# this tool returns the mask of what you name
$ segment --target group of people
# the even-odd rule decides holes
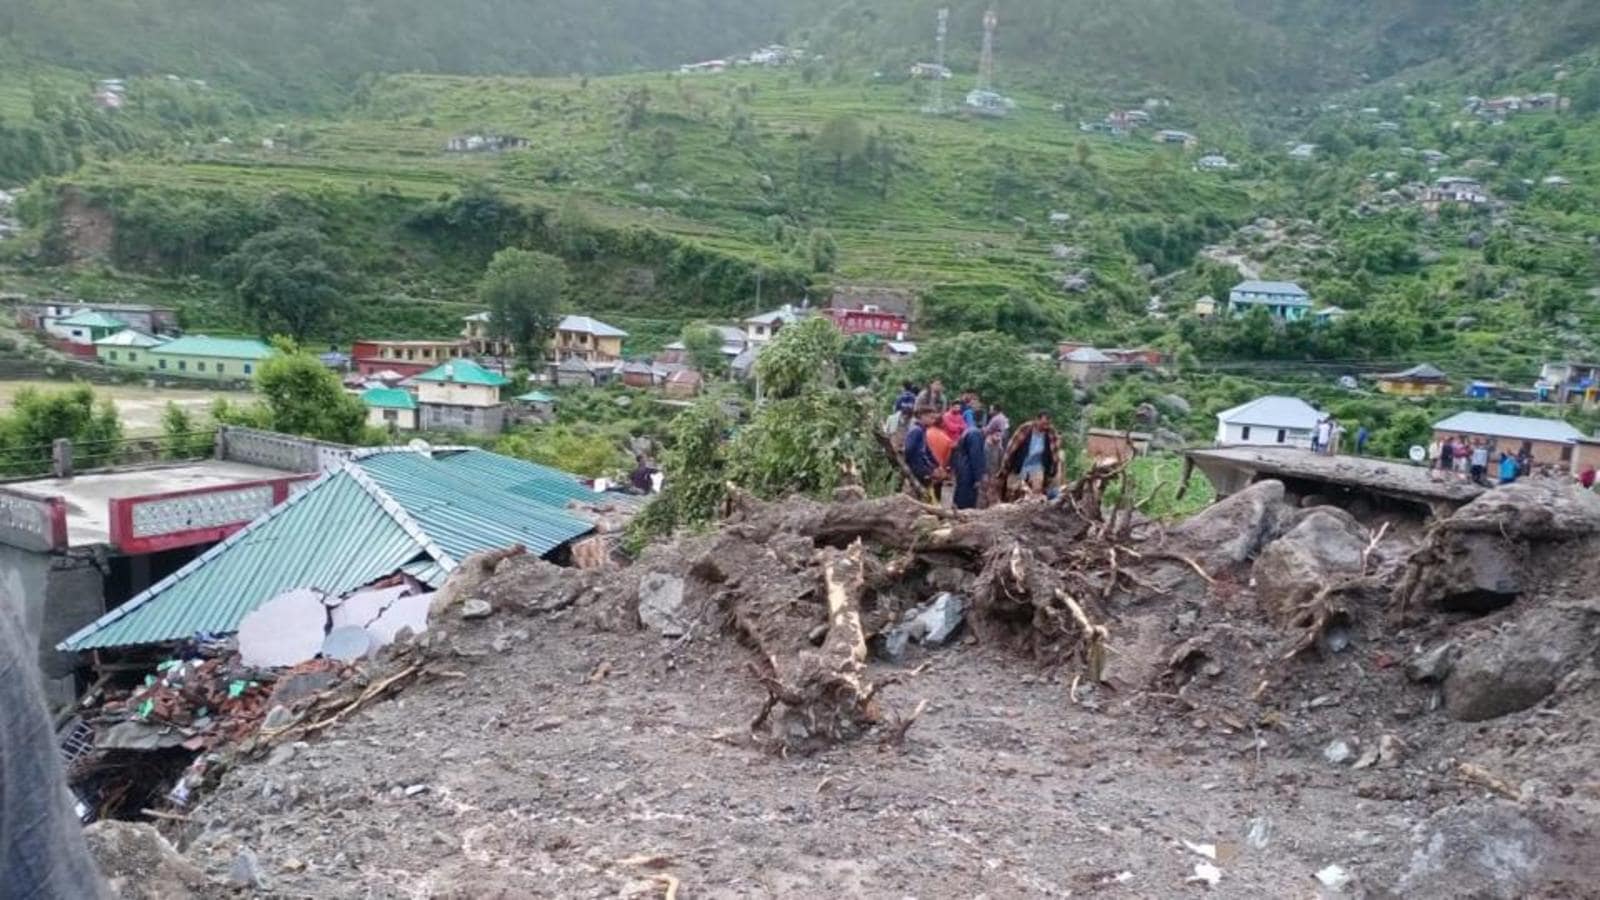
[[[1497,484],[1509,484],[1524,476],[1532,474],[1534,463],[1531,444],[1525,440],[1515,454],[1498,448],[1496,443],[1484,437],[1469,437],[1465,434],[1436,440],[1429,446],[1429,459],[1437,478],[1453,477],[1487,485],[1492,463]]]
[[[934,378],[925,388],[906,382],[883,428],[903,458],[909,490],[927,500],[941,502],[958,509],[971,509],[1007,501],[1026,493],[1047,494],[1057,490],[1062,470],[1060,438],[1047,411],[1041,411],[1012,431],[1009,417],[999,404],[982,404],[976,390],[964,390],[952,400],[947,396],[942,381]]]

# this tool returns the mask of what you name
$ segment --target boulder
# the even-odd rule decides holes
[[[1284,624],[1322,588],[1341,579],[1361,574],[1362,558],[1367,542],[1363,529],[1349,514],[1334,507],[1323,506],[1312,509],[1300,516],[1298,523],[1262,551],[1253,566],[1257,597],[1273,621]]]
[[[1516,898],[1530,895],[1549,854],[1551,835],[1508,803],[1498,802],[1487,805],[1458,806],[1441,810],[1413,828],[1413,854],[1394,891],[1395,895],[1414,898]]]
[[[185,900],[214,894],[204,873],[182,855],[151,825],[115,820],[101,820],[86,827],[83,832],[88,849],[114,894],[126,900]]]
[[[1283,483],[1273,480],[1264,480],[1226,498],[1190,518],[1170,532],[1174,549],[1194,558],[1209,569],[1223,568],[1249,561],[1276,535],[1280,520],[1287,508],[1284,503],[1285,490]]]
[[[693,624],[694,617],[685,601],[685,580],[679,576],[660,572],[650,572],[641,579],[638,590],[638,606],[640,623],[646,628],[666,637],[679,637],[685,634]]]
[[[1578,667],[1600,647],[1600,604],[1560,604],[1535,608],[1508,627],[1464,648],[1443,683],[1446,711],[1460,721],[1482,721],[1530,708],[1551,694],[1564,677]]]
[[[1495,534],[1473,533],[1458,535],[1454,544],[1453,564],[1444,571],[1439,584],[1437,603],[1445,611],[1479,614],[1488,613],[1514,602],[1524,589],[1524,548]]]
[[[1191,414],[1192,408],[1190,403],[1182,396],[1174,393],[1168,393],[1157,398],[1156,404],[1170,415],[1177,417],[1186,417]]]
[[[1419,653],[1405,665],[1406,676],[1413,681],[1439,683],[1447,677],[1460,653],[1460,646],[1454,641],[1445,641],[1429,649]]]

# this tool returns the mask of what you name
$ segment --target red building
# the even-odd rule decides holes
[[[906,316],[874,306],[864,306],[859,308],[829,308],[822,311],[841,331],[848,335],[861,334],[872,334],[888,340],[904,339],[909,324]]]
[[[417,375],[433,369],[449,360],[469,356],[470,343],[463,339],[441,341],[419,340],[375,340],[355,341],[352,346],[351,356],[356,371],[363,375],[371,375],[386,370],[391,370],[405,376]]]

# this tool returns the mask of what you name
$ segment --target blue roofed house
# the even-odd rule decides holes
[[[1309,293],[1297,284],[1290,282],[1248,280],[1239,283],[1231,289],[1229,297],[1229,311],[1236,316],[1241,316],[1256,308],[1265,308],[1273,318],[1285,321],[1297,321],[1306,317],[1311,312],[1312,302]]]
[[[401,573],[435,590],[469,554],[521,545],[531,554],[558,562],[567,562],[572,542],[596,530],[590,517],[610,508],[636,506],[634,499],[611,493],[597,494],[592,487],[567,473],[477,449],[448,448],[356,450],[350,458],[167,577],[66,638],[57,646],[66,651],[128,647],[188,639],[197,633],[228,634],[236,631],[244,616],[286,590],[310,587],[337,597]]]

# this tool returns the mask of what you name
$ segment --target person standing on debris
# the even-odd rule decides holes
[[[653,476],[657,470],[651,466],[643,455],[636,455],[636,465],[629,477],[631,487],[639,493],[647,495],[653,493]]]
[[[906,380],[902,385],[902,390],[895,402],[895,410],[909,420],[915,412],[917,392],[915,384]]]
[[[1329,454],[1333,452],[1332,443],[1334,426],[1331,417],[1324,416],[1317,424],[1314,441],[1314,451],[1323,454]]]
[[[965,422],[967,428],[976,429],[981,427],[981,408],[975,391],[969,389],[962,392],[959,402]]]
[[[1059,436],[1051,424],[1051,417],[1048,411],[1040,411],[1035,419],[1019,427],[1007,449],[1005,470],[1008,476],[1015,474],[1031,493],[1043,494],[1046,486],[1054,480],[1059,470],[1060,443]]]
[[[1465,478],[1470,468],[1470,458],[1472,454],[1472,447],[1466,435],[1458,435],[1455,443],[1453,467],[1459,477]]]
[[[1596,479],[1596,469],[1594,465],[1590,464],[1585,466],[1579,475],[1578,480],[1582,488],[1586,490],[1591,490],[1594,486]]]
[[[1525,475],[1531,475],[1533,471],[1533,461],[1532,444],[1528,441],[1523,441],[1516,455],[1516,460],[1519,467],[1520,474]]]
[[[1499,485],[1506,485],[1517,480],[1520,469],[1517,459],[1508,453],[1502,451],[1499,463]]]
[[[1356,455],[1364,455],[1367,442],[1370,438],[1370,431],[1363,423],[1358,429],[1356,435]]]
[[[913,424],[908,429],[904,442],[903,456],[908,469],[917,483],[914,487],[918,494],[926,494],[937,483],[940,466],[930,450],[928,439],[929,431],[939,431],[936,411],[926,408],[917,408]]]
[[[898,407],[891,412],[883,424],[883,430],[893,446],[898,450],[903,448],[906,433],[913,421],[911,409],[902,410]]]
[[[979,506],[980,489],[984,482],[986,473],[985,441],[981,430],[976,428],[966,428],[952,453],[952,472],[954,483],[953,505],[955,509],[974,509]]]
[[[72,813],[56,740],[38,681],[36,657],[24,640],[22,626],[4,607],[0,607],[0,896],[48,900],[95,900],[111,897],[85,845],[79,823]]]
[[[1009,421],[999,404],[991,404],[988,409],[987,419],[983,429],[987,477],[985,490],[986,498],[984,502],[985,507],[1000,502],[1005,480],[1004,466],[1007,441],[1009,434]]]
[[[1471,481],[1476,484],[1483,484],[1489,460],[1489,451],[1487,443],[1480,437],[1474,443],[1471,449],[1469,468]]]
[[[1442,473],[1448,472],[1453,460],[1453,442],[1447,437],[1443,439],[1434,439],[1429,448],[1429,460],[1435,474],[1431,475],[1435,479],[1442,477]]]
[[[915,407],[920,408],[930,408],[937,411],[942,411],[948,408],[944,392],[942,380],[935,378],[930,381],[929,385],[918,394],[915,399]]]

